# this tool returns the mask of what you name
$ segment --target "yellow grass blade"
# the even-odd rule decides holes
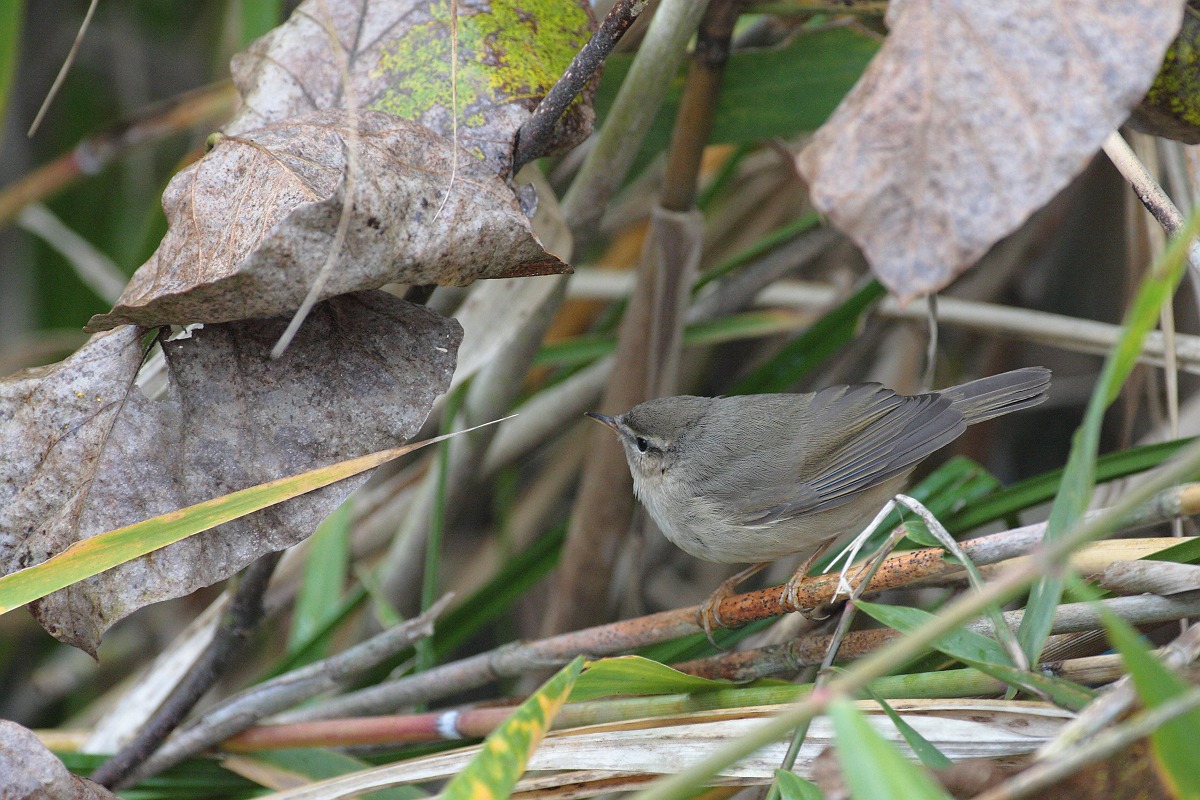
[[[48,560],[0,578],[0,615],[79,581],[181,540],[187,537],[360,473],[423,447],[504,420],[496,420],[473,428],[370,454],[248,488],[92,537],[74,544]]]

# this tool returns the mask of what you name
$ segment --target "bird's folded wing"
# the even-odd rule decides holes
[[[961,413],[952,408],[949,400],[936,394],[900,396],[876,384],[845,388],[844,396],[830,398],[831,402],[817,402],[825,392],[814,398],[814,416],[808,425],[817,430],[836,431],[858,430],[819,461],[801,465],[789,488],[786,480],[775,481],[775,490],[748,493],[743,504],[747,525],[759,525],[834,508],[852,500],[856,494],[904,473],[935,451],[960,436],[967,426]]]

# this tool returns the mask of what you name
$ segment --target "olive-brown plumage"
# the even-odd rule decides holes
[[[815,393],[756,395],[716,398],[680,396],[647,401],[616,417],[591,414],[618,433],[632,473],[635,491],[667,538],[687,552],[705,560],[728,563],[765,562],[795,553],[812,554],[843,535],[857,533],[904,484],[911,472],[925,458],[961,435],[968,425],[1044,402],[1050,371],[1033,366],[925,394],[904,397],[878,384],[830,387]]]

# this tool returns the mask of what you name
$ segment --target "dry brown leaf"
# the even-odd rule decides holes
[[[116,796],[97,784],[72,774],[62,762],[42,744],[33,732],[13,722],[0,719],[0,800],[115,800]]]
[[[267,355],[286,324],[286,318],[208,325],[188,338],[163,343],[170,380],[167,399],[153,402],[132,384],[143,354],[138,330],[129,326],[97,336],[66,361],[0,381],[0,445],[7,454],[0,489],[0,574],[38,563],[82,539],[246,487],[400,444],[420,428],[435,398],[448,387],[462,330],[457,323],[380,291],[343,296],[316,306],[285,356],[273,361]],[[42,624],[55,636],[92,653],[108,626],[144,605],[186,594],[227,577],[262,555],[295,544],[310,535],[322,519],[368,476],[363,474],[192,537],[54,593],[31,607]]]
[[[246,102],[243,109],[227,127],[228,132],[243,132],[314,111],[343,107],[349,102],[360,108],[385,112],[424,125],[446,137],[452,136],[451,4],[442,0],[362,0],[342,2],[307,0],[280,26],[233,59],[233,77]],[[489,169],[503,177],[509,174],[516,131],[586,42],[595,25],[588,0],[562,0],[553,4],[457,0],[457,133],[459,144],[485,161]],[[591,131],[594,82],[558,121],[553,147],[566,150],[583,141]]]
[[[978,3],[965,0],[893,0],[888,11],[890,35],[858,83],[796,161],[810,183],[814,205],[860,245],[881,281],[905,300],[941,289],[1064,187],[1083,167],[1146,92],[1181,21],[1183,0],[1088,0],[1033,4],[1012,0]]]
[[[423,127],[375,111],[359,114],[359,136],[352,139],[345,112],[328,111],[221,140],[206,157],[174,177],[162,200],[171,227],[152,258],[136,272],[112,312],[91,318],[89,332],[128,323],[146,326],[226,321],[283,314],[297,308],[322,269],[334,240],[345,197],[346,147],[357,146],[359,170],[354,179],[350,222],[337,263],[324,287],[322,298],[378,287],[390,282],[468,284],[478,278],[557,273],[570,269],[542,248],[508,185],[462,152],[452,187],[449,142]]]

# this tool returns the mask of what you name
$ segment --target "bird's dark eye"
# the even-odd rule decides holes
[[[635,443],[639,451],[643,453],[647,452],[650,446],[648,441],[642,437],[638,437],[635,439]]]

